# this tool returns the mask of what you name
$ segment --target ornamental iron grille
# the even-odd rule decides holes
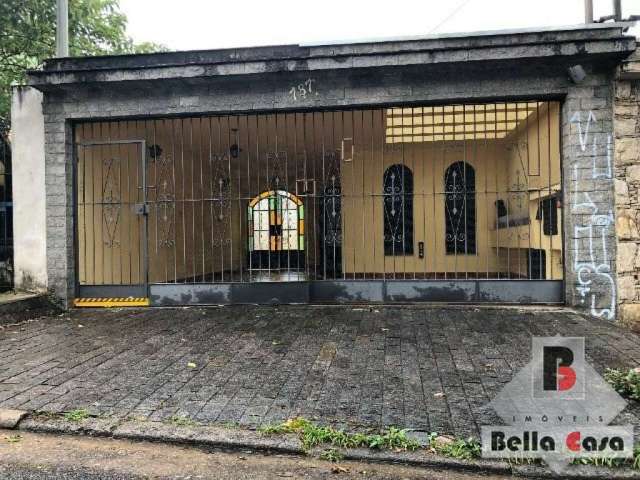
[[[334,151],[326,151],[323,155],[324,177],[322,192],[320,199],[322,212],[320,230],[322,238],[323,276],[341,276],[342,236],[342,195],[340,169],[341,150]]]
[[[413,172],[405,165],[396,164],[391,166],[385,171],[383,179],[384,217],[384,255],[413,255]]]
[[[106,173],[103,179],[102,194],[102,208],[104,225],[103,232],[103,237],[104,245],[108,248],[112,248],[119,245],[120,243],[117,237],[120,218],[121,203],[119,182],[120,174],[120,158],[109,158],[104,161],[103,169]]]
[[[445,173],[445,210],[446,232],[446,254],[476,254],[476,248],[475,180],[475,169],[467,163],[460,161],[449,166]]]

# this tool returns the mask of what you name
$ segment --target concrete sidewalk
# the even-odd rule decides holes
[[[237,306],[217,308],[152,309],[140,310],[78,310],[61,317],[45,317],[0,330],[0,407],[61,412],[84,407],[95,415],[163,421],[178,415],[205,424],[240,424],[250,428],[296,416],[350,429],[377,429],[391,425],[462,436],[477,435],[478,425],[498,421],[485,405],[529,359],[531,336],[586,336],[587,358],[601,374],[605,367],[635,367],[640,365],[640,337],[603,321],[597,321],[563,309],[537,309],[450,307],[258,307]],[[624,412],[624,421],[639,424],[640,411],[635,403]]]

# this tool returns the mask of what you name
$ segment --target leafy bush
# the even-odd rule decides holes
[[[604,376],[605,380],[612,385],[612,386],[620,395],[635,400],[640,400],[640,371],[635,369],[631,369],[625,372],[619,369],[606,369]]]

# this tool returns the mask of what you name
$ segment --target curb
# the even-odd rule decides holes
[[[264,436],[253,430],[228,428],[216,426],[177,426],[160,422],[120,420],[91,418],[78,422],[72,422],[60,417],[46,417],[22,412],[21,419],[11,428],[37,433],[73,435],[83,435],[137,441],[160,442],[192,446],[203,449],[218,449],[230,451],[249,450],[264,452],[275,452],[292,455],[307,455],[300,441],[295,434]],[[358,449],[338,449],[346,460],[392,464],[403,464],[434,469],[464,471],[485,474],[499,474],[525,478],[566,478],[623,480],[640,479],[640,472],[627,468],[611,469],[589,466],[572,466],[559,477],[541,465],[512,465],[505,461],[477,460],[460,460],[441,456],[425,451],[402,451]],[[323,449],[317,446],[310,453],[320,453]],[[4,412],[0,408],[0,418]]]

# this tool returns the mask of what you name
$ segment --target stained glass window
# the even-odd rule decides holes
[[[249,236],[248,243],[249,251],[271,251],[304,250],[304,207],[301,200],[296,196],[283,190],[272,190],[260,194],[251,201],[248,207],[248,228]]]

